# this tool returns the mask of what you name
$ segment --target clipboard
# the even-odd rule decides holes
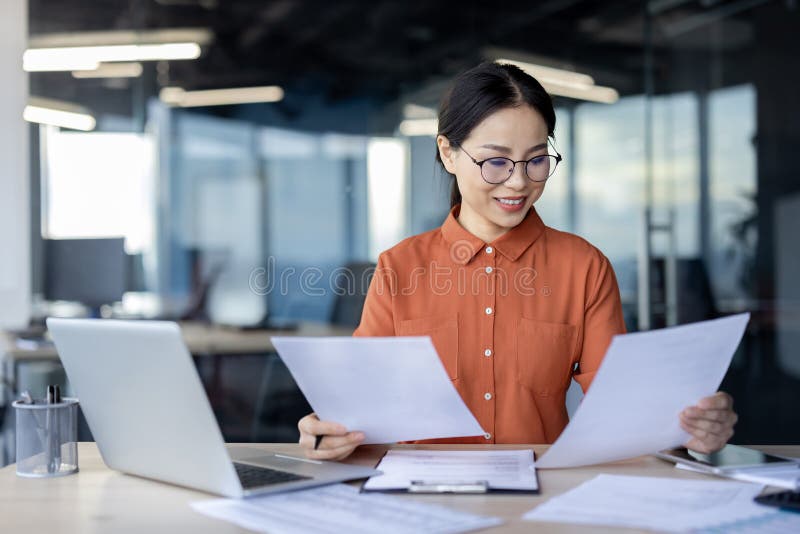
[[[370,480],[384,475],[377,475],[368,479],[361,485],[360,492],[365,493],[398,493],[421,494],[450,494],[469,495],[494,493],[499,494],[540,494],[540,487],[538,474],[533,463],[535,459],[535,452],[531,449],[524,449],[524,452],[531,452],[531,462],[529,468],[531,479],[526,487],[505,487],[501,485],[493,484],[493,480],[482,477],[471,478],[463,475],[444,476],[437,476],[433,478],[410,478],[407,483],[401,483],[388,487],[370,488]],[[446,450],[413,450],[399,449],[401,451],[408,451],[422,454],[429,453],[447,455],[447,453],[486,453],[497,452],[504,453],[523,452],[519,449],[511,450],[477,450],[468,451]],[[385,465],[381,467],[391,450],[382,456],[376,468],[387,474],[387,470]],[[390,468],[388,474],[393,475]],[[397,455],[398,449],[393,449]]]

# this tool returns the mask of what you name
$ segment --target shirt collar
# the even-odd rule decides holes
[[[522,222],[489,244],[510,260],[515,261],[535,242],[544,231],[545,226],[534,207],[531,208]],[[450,256],[454,262],[464,265],[470,262],[475,255],[487,244],[463,228],[456,219],[460,211],[460,204],[453,207],[441,228],[442,234],[450,249]]]

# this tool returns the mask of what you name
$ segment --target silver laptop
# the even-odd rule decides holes
[[[318,461],[243,447],[227,448],[189,352],[184,344],[179,326],[169,322],[60,319],[50,318],[47,324],[69,379],[74,389],[103,459],[110,468],[136,475],[231,497],[244,497],[298,489],[371,476],[380,473],[372,468]]]

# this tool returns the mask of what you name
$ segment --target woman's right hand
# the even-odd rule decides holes
[[[355,431],[349,433],[346,428],[338,423],[321,421],[312,413],[302,418],[298,424],[300,435],[299,444],[308,458],[320,460],[341,460],[349,456],[364,439],[364,433]],[[324,436],[318,448],[315,450],[316,437],[320,435]]]

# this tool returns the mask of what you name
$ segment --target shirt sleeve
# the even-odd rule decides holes
[[[585,311],[582,348],[578,368],[573,376],[580,385],[585,393],[588,389],[600,365],[613,336],[626,332],[617,281],[612,267],[607,258],[601,254],[601,261],[596,273],[594,288],[590,289]]]
[[[353,336],[362,337],[395,336],[393,313],[393,298],[395,285],[391,269],[387,267],[384,256],[382,253],[378,259],[376,270],[369,287],[362,314],[360,323]]]

